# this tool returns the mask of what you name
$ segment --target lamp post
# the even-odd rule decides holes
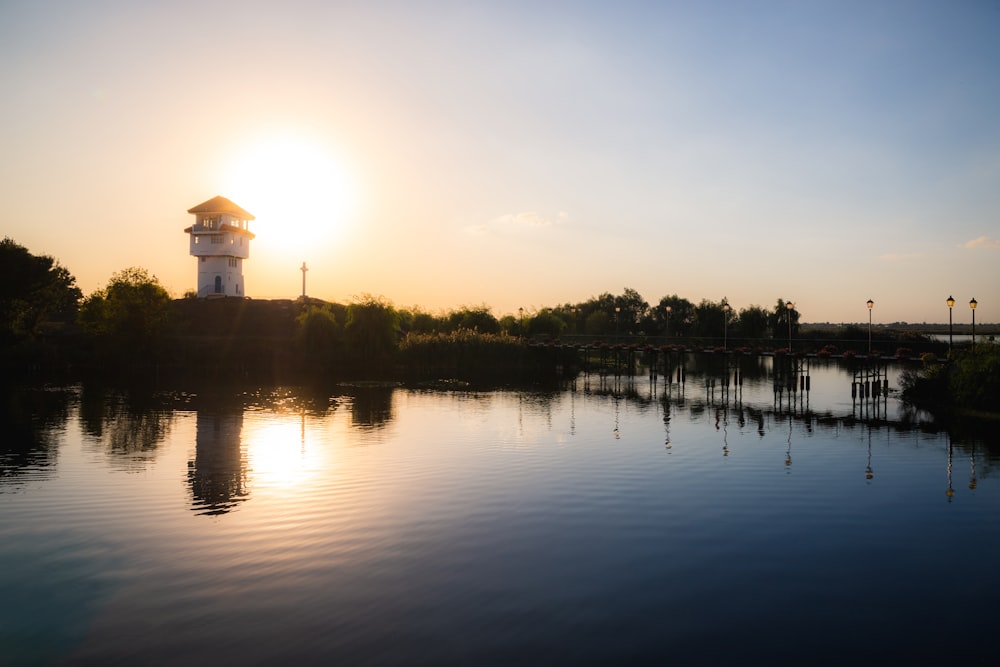
[[[972,352],[975,353],[975,310],[978,304],[978,303],[973,297],[969,303],[970,308],[972,311]]]
[[[616,305],[615,310],[616,335],[615,339],[617,344],[619,337],[619,323],[621,307]]]
[[[949,359],[952,355],[953,341],[953,308],[955,301],[953,297],[949,296],[946,302],[948,306],[949,310]]]
[[[870,357],[872,350],[872,311],[874,304],[873,300],[869,299],[866,303],[869,312],[868,345],[868,353]]]
[[[788,352],[790,356],[792,352],[792,313],[794,309],[794,304],[790,301],[786,303],[787,316],[788,324]]]
[[[724,325],[724,351],[728,351],[728,316],[731,309],[728,303],[723,303]]]
[[[523,314],[524,310],[522,306],[518,308],[519,316],[519,334],[522,338],[524,334],[523,325]]]
[[[665,334],[668,339],[669,337],[669,327],[671,314],[672,310],[672,306],[669,305],[665,307],[666,315]]]

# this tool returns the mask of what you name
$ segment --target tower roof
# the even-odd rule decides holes
[[[188,213],[194,214],[213,213],[225,213],[235,215],[241,219],[250,220],[255,220],[254,216],[234,203],[230,200],[221,196],[217,196],[188,210]]]

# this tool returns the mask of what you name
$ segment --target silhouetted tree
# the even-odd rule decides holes
[[[607,313],[602,310],[594,310],[586,317],[584,328],[587,335],[605,335],[614,333],[613,317],[609,317]]]
[[[725,299],[719,302],[714,302],[704,298],[694,309],[695,318],[694,329],[695,335],[707,338],[723,338],[725,323],[723,305],[726,301]]]
[[[558,337],[566,327],[566,323],[552,312],[550,309],[544,309],[531,317],[526,324],[527,335],[532,336],[541,336]]]
[[[348,306],[345,328],[345,340],[348,351],[353,361],[363,366],[375,368],[383,367],[390,362],[397,347],[399,320],[398,315],[392,305],[384,298],[365,295]]]
[[[689,334],[695,318],[695,306],[688,300],[674,295],[662,297],[656,306],[650,310],[661,334],[672,336],[681,336]]]
[[[301,361],[310,372],[327,372],[332,369],[341,335],[341,328],[329,306],[308,305],[296,318],[297,326],[295,344]]]
[[[772,336],[776,339],[787,339],[789,332],[789,321],[791,321],[791,334],[794,338],[798,333],[799,312],[793,307],[789,310],[788,305],[782,298],[778,299],[771,317]]]
[[[743,309],[739,312],[738,325],[737,327],[739,336],[749,339],[758,339],[766,337],[770,332],[770,323],[771,315],[763,306],[752,305]]]
[[[440,320],[433,315],[422,310],[418,306],[410,310],[403,309],[398,311],[400,322],[400,327],[403,332],[410,333],[431,333],[443,328]]]
[[[466,307],[451,312],[448,317],[449,331],[461,329],[473,330],[482,333],[499,333],[500,329],[499,321],[492,314],[488,306],[483,305],[474,308]]]
[[[618,313],[620,329],[622,333],[635,331],[637,326],[646,316],[649,309],[649,305],[635,289],[625,287],[621,296],[615,298],[615,306],[621,309]]]
[[[105,288],[96,291],[87,297],[81,306],[78,318],[83,331],[100,341],[103,352],[125,361],[149,360],[157,350],[171,318],[171,298],[155,277],[142,268],[131,267],[114,274]]]
[[[32,255],[29,251],[6,236],[0,243],[0,337],[9,339],[37,335],[41,322],[49,320],[73,321],[82,293],[76,286],[74,277],[52,257]]]

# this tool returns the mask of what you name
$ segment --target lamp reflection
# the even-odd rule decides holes
[[[791,452],[792,444],[792,415],[789,414],[785,416],[788,420],[789,427],[787,439],[786,459],[785,460],[786,472],[790,472],[790,468],[792,464]]]
[[[949,502],[951,502],[954,495],[954,491],[952,481],[952,443],[949,435],[947,447],[947,478],[948,486],[946,492],[946,496]]]
[[[973,443],[972,448],[970,459],[970,475],[969,490],[975,490],[977,485],[976,474],[976,460],[975,443]]]
[[[865,477],[867,481],[872,481],[874,474],[871,465],[872,450],[871,445],[871,424],[868,424],[867,428],[868,432],[867,455],[867,460],[866,464]]]

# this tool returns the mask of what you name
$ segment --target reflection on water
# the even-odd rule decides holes
[[[106,453],[111,464],[117,468],[134,471],[143,471],[147,462],[155,458],[157,448],[168,435],[174,412],[159,398],[146,393],[123,393],[85,385],[79,396],[80,424],[88,442],[98,450]]]
[[[351,387],[351,411],[352,421],[355,426],[363,428],[377,429],[382,427],[393,418],[392,402],[395,386],[371,384],[369,385],[356,385]]]
[[[324,392],[266,388],[215,396],[169,393],[133,396],[91,389],[11,391],[3,397],[8,431],[0,456],[0,588],[12,603],[0,608],[0,644],[14,663],[157,664],[232,662],[263,664],[732,664],[798,661],[817,664],[975,660],[952,638],[990,632],[1000,575],[989,565],[1000,553],[999,445],[994,431],[942,431],[924,415],[909,412],[896,401],[894,367],[879,373],[891,391],[857,391],[855,368],[818,361],[785,367],[757,358],[727,359],[720,355],[672,368],[668,376],[583,375],[557,390],[439,391],[355,385]],[[972,563],[975,577],[954,577],[955,559]]]
[[[39,388],[20,390],[0,385],[0,407],[3,418],[3,434],[0,438],[0,493],[16,489],[28,479],[43,479],[53,472],[57,462],[59,438],[67,421],[71,392],[59,389]]]
[[[199,412],[197,417],[195,459],[188,461],[187,477],[193,499],[193,509],[200,514],[214,515],[226,513],[238,503],[246,499],[248,492],[247,459],[241,441],[243,421],[243,411],[226,414]]]

